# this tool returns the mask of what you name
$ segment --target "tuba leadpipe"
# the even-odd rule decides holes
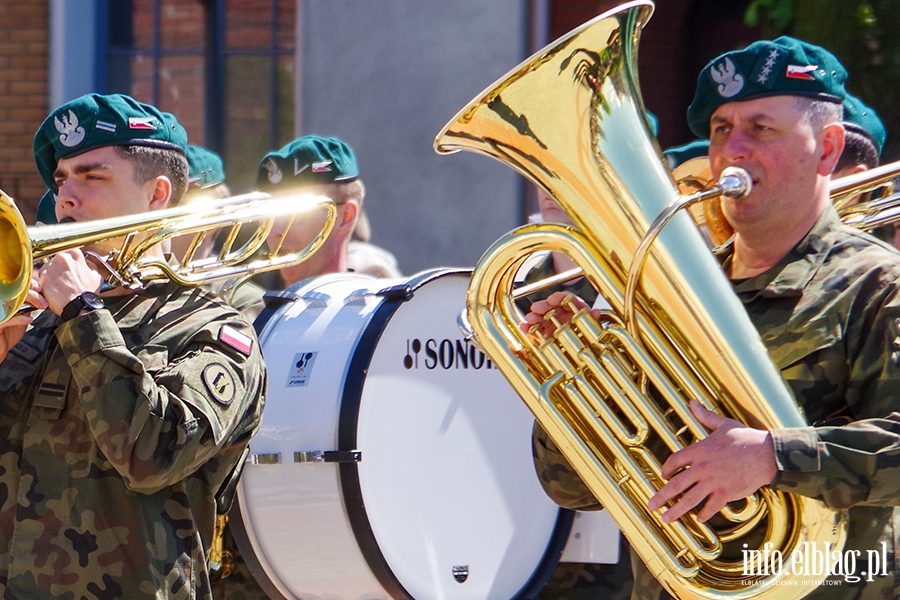
[[[107,256],[97,256],[93,259],[107,271],[107,282],[110,287],[122,286],[138,289],[155,280],[170,280],[186,286],[196,286],[211,282],[251,276],[302,262],[318,250],[333,228],[337,212],[336,205],[330,198],[308,194],[273,197],[268,194],[256,192],[210,202],[197,202],[184,206],[106,219],[41,226],[28,226],[11,198],[0,190],[0,324],[21,309],[30,286],[34,264],[65,250],[84,247],[99,242],[121,238],[121,243]],[[277,219],[295,220],[324,210],[324,220],[321,231],[300,251],[282,252],[280,244],[269,253],[258,254]],[[166,261],[147,255],[150,249],[172,238],[185,235],[194,236],[185,254]],[[220,248],[212,257],[198,256],[197,251],[205,238],[221,233],[223,240]],[[249,239],[235,247],[242,227],[252,228]]]
[[[749,425],[769,429],[807,425],[730,284],[689,216],[676,213],[639,260],[643,265],[630,307],[626,290],[636,254],[655,219],[680,196],[648,124],[636,77],[638,35],[654,10],[651,2],[637,0],[601,15],[538,52],[475,98],[437,135],[434,148],[440,153],[473,150],[505,163],[548,191],[571,217],[575,227],[546,223],[522,226],[498,240],[477,263],[468,289],[466,315],[478,346],[489,355],[594,495],[600,500],[651,572],[672,595],[679,598],[798,598],[811,592],[822,578],[779,573],[745,572],[741,551],[775,550],[788,557],[808,543],[840,550],[846,535],[846,516],[813,499],[763,488],[752,497],[729,505],[711,521],[701,524],[693,512],[668,525],[646,503],[663,484],[661,465],[667,456],[707,435],[688,409],[690,399]],[[535,252],[566,253],[609,305],[598,322],[584,309],[547,340],[518,329],[524,315],[513,299],[520,269]]]

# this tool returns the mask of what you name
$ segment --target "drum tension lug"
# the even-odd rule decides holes
[[[268,291],[263,295],[263,300],[266,307],[277,308],[285,304],[296,302],[302,297],[291,291],[282,290],[284,291]]]
[[[300,452],[294,452],[294,463],[318,462],[335,463],[359,463],[362,459],[362,455],[361,451],[353,450],[355,451],[322,451]]]
[[[281,460],[281,453],[264,453],[262,454],[249,454],[246,459],[246,462],[254,465],[275,464],[280,464]]]
[[[376,293],[381,296],[382,296],[388,300],[408,300],[414,296],[413,291],[410,285],[406,283],[402,283],[394,286],[386,287]]]

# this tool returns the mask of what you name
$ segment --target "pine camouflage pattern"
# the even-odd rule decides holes
[[[816,498],[837,509],[849,508],[849,532],[843,555],[852,557],[851,550],[861,552],[852,567],[857,575],[867,570],[867,551],[886,551],[888,576],[863,577],[852,583],[840,575],[833,576],[807,597],[816,600],[880,600],[900,598],[898,544],[894,523],[900,524],[900,406],[900,256],[893,247],[842,223],[833,209],[827,209],[810,232],[777,266],[754,278],[732,282],[736,292],[811,427],[771,431],[779,470],[772,488]],[[536,425],[533,446],[537,473],[547,493],[563,507],[594,510],[600,506],[540,427]],[[668,597],[636,555],[632,554],[635,583],[633,599],[648,600]],[[728,268],[732,251],[727,247],[719,257]]]
[[[231,473],[260,422],[266,374],[254,332],[235,311],[207,293],[170,284],[154,284],[139,293],[105,298],[108,309],[91,312],[61,324],[55,314],[44,310],[0,366],[0,582],[3,599],[211,599],[206,559],[214,527],[216,494]],[[254,340],[249,357],[218,338],[226,325]]]
[[[269,600],[269,595],[265,593],[251,572],[234,538],[232,525],[230,519],[223,529],[223,550],[230,555],[232,563],[229,575],[212,577],[211,586],[214,600]],[[251,281],[241,285],[229,293],[223,295],[230,305],[240,312],[248,322],[253,323],[264,307],[263,298],[265,289]]]

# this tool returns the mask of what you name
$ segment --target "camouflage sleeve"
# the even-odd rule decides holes
[[[892,506],[900,504],[900,414],[894,413],[879,419],[865,419],[841,426],[796,428],[771,431],[779,470],[772,485],[776,489],[819,499],[832,508],[848,508],[857,504]]]
[[[213,311],[204,324],[194,311],[181,327],[192,327],[190,342],[179,356],[169,356],[167,346],[152,339],[134,354],[128,347],[115,321],[107,310],[100,310],[83,315],[61,325],[56,334],[72,370],[73,379],[92,434],[99,446],[132,490],[150,494],[172,484],[193,473],[226,446],[250,434],[245,433],[247,414],[261,410],[265,374],[255,335],[249,325],[231,312]],[[252,341],[246,354],[218,341],[216,336],[225,324]]]
[[[532,438],[532,448],[535,467],[538,478],[548,496],[561,507],[577,510],[600,510],[602,506],[568,462],[540,424],[535,422]]]

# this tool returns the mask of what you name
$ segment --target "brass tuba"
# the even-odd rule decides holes
[[[701,524],[692,512],[671,525],[646,508],[649,497],[664,484],[659,469],[667,455],[707,435],[688,410],[690,398],[750,425],[768,429],[807,425],[734,292],[688,214],[677,213],[645,254],[643,271],[635,274],[635,256],[653,220],[680,197],[649,128],[635,74],[639,33],[653,12],[653,4],[645,0],[628,3],[599,16],[532,56],[472,101],[436,136],[435,149],[440,153],[469,150],[487,154],[511,166],[551,193],[574,221],[575,227],[551,224],[524,225],[494,243],[475,267],[467,297],[467,315],[477,343],[499,367],[662,585],[677,598],[798,598],[810,592],[828,573],[802,577],[760,562],[776,551],[787,561],[807,543],[834,550],[842,548],[846,535],[846,513],[830,510],[816,500],[763,488],[754,496],[731,504],[711,521]],[[533,253],[548,250],[567,254],[611,306],[598,322],[583,310],[546,341],[518,330],[523,315],[513,299],[516,274]],[[629,276],[638,283],[631,307],[625,297]]]
[[[0,323],[9,319],[21,309],[30,286],[33,264],[62,251],[89,245],[101,241],[122,239],[111,255],[90,257],[106,272],[108,285],[137,289],[152,281],[166,279],[188,286],[246,277],[303,262],[320,248],[333,228],[337,213],[336,204],[328,197],[305,194],[289,195],[274,198],[268,194],[257,192],[209,202],[196,202],[189,205],[138,214],[84,222],[28,227],[11,197],[0,191]],[[302,217],[322,210],[324,218],[320,232],[301,250],[282,251],[280,244],[269,253],[258,254],[277,218],[286,218],[292,223]],[[184,255],[165,261],[147,255],[148,250],[167,240],[181,236],[193,236]],[[221,236],[221,244],[214,256],[201,256],[197,251],[208,236]],[[250,235],[240,235],[243,227]]]

